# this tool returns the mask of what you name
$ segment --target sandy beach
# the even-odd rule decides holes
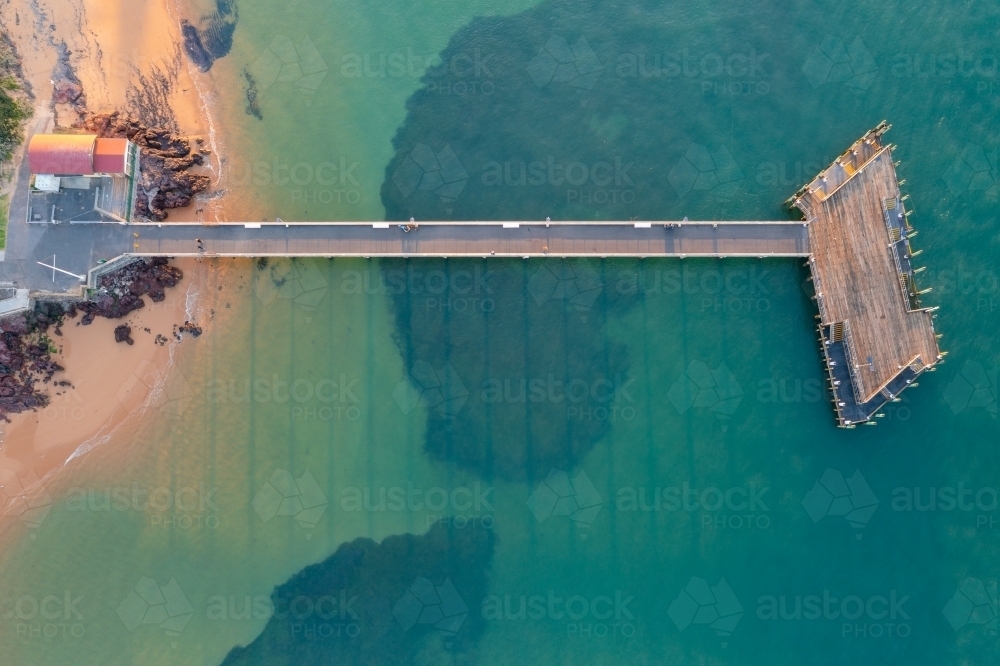
[[[176,6],[169,0],[12,0],[5,8],[0,27],[12,37],[23,59],[24,74],[31,84],[38,105],[47,106],[52,97],[52,79],[61,54],[61,43],[66,45],[69,64],[82,85],[90,112],[99,112],[127,108],[146,82],[162,77],[169,83],[163,100],[168,102],[183,134],[203,134],[208,131],[202,106],[181,49],[181,38]],[[66,105],[57,105],[57,114],[70,113]]]
[[[212,150],[208,165],[199,168],[213,179],[218,172],[217,149],[207,100],[211,97],[211,79],[191,65],[182,48],[181,19],[199,16],[198,9],[176,0],[8,0],[0,17],[0,29],[10,36],[20,56],[23,76],[34,96],[35,116],[29,122],[29,132],[68,127],[81,119],[80,112],[101,113],[120,111],[141,118],[146,124],[167,126],[188,139],[202,138]],[[97,319],[89,326],[79,325],[82,314],[64,322],[61,337],[48,332],[59,350],[52,358],[66,369],[52,378],[54,382],[68,381],[72,386],[39,385],[51,399],[43,410],[12,415],[10,423],[0,423],[0,505],[5,505],[0,530],[8,536],[31,515],[34,494],[47,492],[74,456],[79,463],[88,449],[112,440],[127,445],[127,436],[110,437],[143,416],[145,403],[156,400],[166,383],[178,352],[198,342],[189,336],[175,337],[175,329],[189,318],[199,286],[218,277],[214,265],[194,260],[172,261],[186,273],[183,282],[167,290],[165,301],[154,303],[144,296],[146,306],[122,320]],[[168,212],[170,221],[215,220],[223,214],[219,197]],[[82,90],[85,104],[59,103],[58,86],[74,81]],[[122,323],[131,326],[134,345],[115,342],[114,328]]]
[[[24,478],[43,478],[64,464],[77,449],[89,442],[99,441],[139,409],[155,388],[163,383],[168,376],[172,358],[182,344],[196,344],[186,335],[179,342],[174,336],[174,329],[185,322],[188,289],[197,288],[196,259],[174,262],[185,271],[185,279],[177,286],[168,290],[164,302],[152,303],[145,297],[146,306],[126,318],[117,320],[98,318],[88,326],[79,325],[82,314],[63,323],[63,336],[51,336],[61,351],[53,357],[66,371],[55,374],[54,381],[69,381],[72,387],[42,385],[52,401],[42,410],[11,415],[11,423],[0,424],[0,468]],[[130,326],[135,345],[114,342],[114,328],[124,323]]]

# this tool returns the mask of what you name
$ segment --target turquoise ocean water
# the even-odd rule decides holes
[[[204,278],[200,306],[220,320],[184,355],[149,417],[86,457],[75,477],[49,488],[49,511],[3,552],[3,664],[605,663],[610,664],[983,664],[996,662],[1000,539],[997,408],[1000,307],[997,229],[1000,82],[996,8],[979,3],[749,3],[731,9],[705,3],[357,4],[300,2],[284,5],[243,1],[231,53],[212,67],[229,187],[248,219],[785,219],[781,202],[873,125],[888,118],[926,269],[920,276],[949,357],[871,427],[838,431],[825,394],[806,271],[798,260],[344,260],[241,262]],[[260,118],[246,111],[248,86],[256,91]]]

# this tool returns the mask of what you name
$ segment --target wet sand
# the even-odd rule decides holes
[[[0,468],[16,474],[21,478],[43,478],[62,466],[81,447],[100,441],[131,415],[136,414],[155,388],[163,384],[169,373],[172,357],[184,345],[198,344],[189,336],[183,336],[180,342],[173,335],[174,328],[186,320],[186,297],[189,289],[199,287],[195,260],[174,261],[185,273],[185,279],[177,286],[167,290],[165,300],[154,304],[144,297],[147,306],[123,319],[113,320],[98,317],[90,326],[77,325],[83,316],[63,322],[63,337],[49,335],[62,350],[53,359],[67,370],[55,374],[54,381],[70,381],[71,387],[41,385],[51,398],[50,405],[41,410],[12,415],[10,424],[0,424]],[[131,327],[134,345],[114,342],[114,328],[124,323]],[[155,342],[158,333],[167,339],[162,345]]]
[[[33,86],[37,104],[47,106],[52,96],[51,80],[58,61],[60,43],[65,43],[70,54],[69,61],[84,90],[89,110],[99,112],[126,108],[134,91],[142,86],[142,81],[164,76],[170,81],[167,99],[182,133],[201,134],[207,131],[197,90],[182,52],[178,13],[181,9],[171,0],[10,0],[4,11],[2,26],[14,41],[23,59],[24,74]],[[70,114],[69,106],[59,105],[56,112]]]

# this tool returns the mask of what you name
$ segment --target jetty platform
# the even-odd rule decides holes
[[[868,420],[888,401],[897,400],[899,393],[942,359],[932,316],[937,307],[922,307],[919,291],[911,261],[919,252],[912,249],[910,241],[917,233],[910,224],[896,174],[891,145],[883,143],[882,136],[890,127],[884,122],[860,138],[830,166],[792,196],[788,203],[801,211],[808,223],[810,253],[809,264],[819,311],[819,333],[839,424],[845,427]]]
[[[551,221],[385,221],[176,223],[166,222],[59,224],[16,222],[27,219],[27,159],[21,166],[22,183],[12,202],[7,248],[0,264],[0,281],[38,297],[78,294],[96,286],[99,276],[139,257],[159,256],[232,257],[513,257],[542,260],[575,257],[719,257],[802,257],[811,271],[819,314],[818,333],[839,426],[850,428],[873,420],[887,401],[898,400],[899,393],[942,360],[933,321],[935,307],[922,307],[915,277],[922,269],[911,264],[920,251],[910,247],[916,232],[910,224],[892,158],[892,147],[881,140],[889,126],[884,122],[862,136],[831,165],[785,202],[802,213],[802,220],[742,221]]]

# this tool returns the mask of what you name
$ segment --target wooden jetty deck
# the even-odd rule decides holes
[[[892,146],[883,143],[882,136],[889,126],[883,122],[856,141],[843,155],[786,201],[805,215],[802,221],[639,221],[601,222],[579,221],[423,221],[407,233],[395,222],[251,223],[198,224],[186,223],[107,225],[93,236],[122,256],[193,256],[226,257],[290,256],[421,257],[805,257],[815,285],[820,323],[818,329],[839,426],[851,428],[878,415],[878,411],[942,358],[934,328],[932,308],[922,307],[914,276],[921,270],[910,265],[916,254],[909,242],[916,233],[909,223],[892,159]],[[96,276],[116,265],[117,260],[90,270],[88,283],[94,286]]]
[[[884,122],[867,133],[822,173],[792,196],[789,202],[803,213],[808,223],[811,254],[809,261],[820,314],[820,335],[840,424],[847,427],[870,419],[886,402],[897,399],[898,393],[942,359],[934,328],[932,309],[921,307],[913,274],[922,269],[913,269],[909,261],[916,254],[909,245],[915,233],[908,221],[892,157],[892,146],[882,143],[882,134],[890,128]]]

